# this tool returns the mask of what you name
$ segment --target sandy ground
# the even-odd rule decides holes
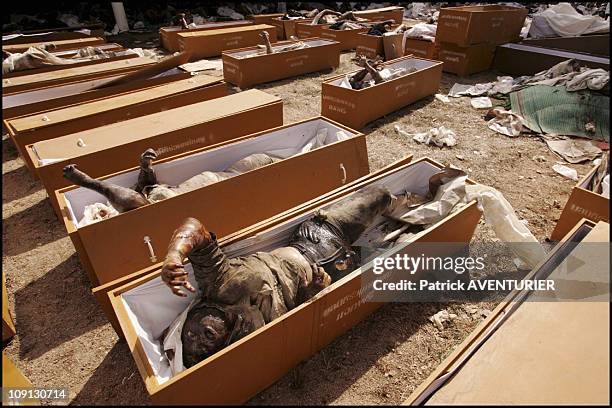
[[[62,223],[56,219],[42,185],[29,174],[7,136],[2,139],[3,223],[3,266],[6,276],[10,309],[16,321],[17,335],[4,351],[37,387],[68,387],[71,402],[81,404],[149,404],[146,390],[126,344],[118,339],[90,292],[91,286]],[[482,302],[474,304],[388,304],[251,400],[250,404],[393,404],[402,402],[494,307],[495,303]],[[453,99],[447,104],[430,97],[375,121],[365,128],[371,170],[376,170],[408,154],[416,158],[427,156],[465,169],[472,179],[500,190],[542,243],[551,232],[575,182],[555,174],[550,167],[558,160],[538,137],[509,138],[489,131],[481,113],[471,107],[468,98]],[[256,87],[283,98],[285,124],[317,115],[320,111],[320,81],[330,75],[351,70],[350,53],[344,53],[337,72],[322,72],[263,85]],[[423,131],[442,125],[455,130],[459,141],[455,147],[442,149],[419,144],[398,134],[395,124],[410,132]],[[443,308],[459,316],[441,332],[428,319]],[[485,242],[495,241],[492,232],[481,220],[474,239]],[[490,72],[459,80],[464,84],[493,80],[496,74]],[[457,76],[444,74],[440,92],[445,93],[458,80]],[[590,166],[566,164],[584,175]],[[476,306],[478,313],[467,311]]]

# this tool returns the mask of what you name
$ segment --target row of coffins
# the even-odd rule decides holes
[[[429,189],[429,178],[444,168],[439,162],[426,158],[411,162],[411,156],[370,174],[365,136],[357,130],[366,123],[438,91],[442,67],[441,62],[408,56],[385,62],[381,68],[398,74],[391,79],[358,90],[345,86],[346,75],[329,78],[322,83],[322,116],[283,125],[282,99],[254,89],[229,95],[225,82],[205,75],[187,76],[174,68],[187,60],[186,53],[127,72],[110,71],[73,79],[67,71],[58,84],[48,79],[40,87],[29,77],[30,89],[3,94],[3,100],[11,102],[3,113],[4,124],[34,176],[41,180],[58,215],[62,219],[103,310],[120,337],[125,338],[153,403],[242,403],[278,379],[295,365],[312,355],[380,307],[381,303],[363,301],[361,274],[372,269],[371,261],[288,313],[179,374],[173,374],[158,338],[194,297],[175,297],[160,280],[161,265],[173,231],[186,216],[202,219],[218,239],[227,256],[234,257],[283,246],[300,222],[365,187],[384,184],[395,194],[410,191],[424,195]],[[139,157],[149,149],[154,149],[155,174],[162,185],[177,186],[205,173],[221,173],[235,162],[260,153],[276,159],[263,165],[127,211],[117,211],[98,190],[75,186],[65,177],[72,164],[96,180],[130,189],[139,180]],[[300,40],[311,46],[268,54],[255,54],[256,48],[229,50],[223,54],[225,80],[263,82],[337,66],[338,42],[322,38]],[[469,242],[481,216],[475,200],[392,248],[393,253],[405,251],[415,242]],[[259,61],[274,61],[278,74],[256,78]],[[317,55],[317,61],[296,66],[294,72],[291,65]],[[197,386],[202,392],[191,392]]]
[[[112,81],[132,73],[113,72],[83,77],[66,69],[60,83],[27,79],[32,88],[5,94],[13,114],[3,121],[20,153],[48,191],[51,203],[64,223],[94,288],[93,292],[119,335],[126,338],[135,354],[141,373],[154,402],[242,402],[275,380],[298,362],[319,349],[373,311],[374,305],[354,305],[350,317],[339,320],[322,311],[323,306],[358,290],[358,274],[330,289],[327,295],[308,303],[251,336],[252,341],[234,345],[215,356],[225,362],[204,365],[182,375],[188,382],[156,378],[159,361],[149,360],[151,350],[142,349],[142,337],[133,337],[133,330],[143,324],[124,320],[123,297],[131,300],[132,289],[142,284],[156,283],[168,241],[182,219],[191,215],[205,220],[223,245],[242,245],[246,239],[286,224],[292,225],[315,210],[372,183],[405,180],[417,189],[427,188],[427,178],[443,166],[426,158],[410,166],[410,156],[378,172],[369,174],[365,136],[352,128],[322,116],[283,126],[282,100],[256,89],[229,95],[224,81],[204,75],[184,76],[179,73],[167,74],[164,81],[155,82],[155,78],[140,78],[138,88],[125,83],[92,90],[103,79]],[[105,197],[90,189],[74,186],[64,176],[64,167],[71,164],[98,180],[130,188],[138,177],[138,160],[142,152],[150,148],[156,151],[155,167],[157,176],[164,184],[175,185],[204,172],[217,172],[252,154],[274,154],[274,162],[244,173],[129,211],[87,219],[88,211],[100,204],[108,204]],[[238,391],[229,392],[230,383],[223,380],[209,392],[177,399],[169,385],[175,383],[180,387],[209,376],[212,371],[221,380],[221,371],[229,369],[229,359],[241,359],[255,347],[263,359],[277,345],[287,344],[286,330],[309,334],[278,364],[268,364],[257,380],[246,384]],[[450,227],[457,241],[468,241],[481,214],[473,204],[462,211],[466,217],[452,216],[419,237],[424,240]],[[333,60],[323,58],[325,68],[337,66],[337,42],[315,38],[312,50],[319,52],[319,44],[336,46]],[[159,300],[166,317],[182,305],[163,295]],[[53,89],[50,105],[46,105],[40,91]],[[276,236],[269,244],[283,244]],[[251,365],[256,362],[245,358],[243,364]],[[230,57],[246,50],[227,52]],[[152,62],[137,72],[160,63]]]

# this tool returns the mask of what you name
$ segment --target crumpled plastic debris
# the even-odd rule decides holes
[[[433,144],[439,147],[443,147],[446,146],[451,147],[457,144],[457,139],[454,131],[443,126],[437,128],[433,128],[426,132],[418,133],[409,133],[402,129],[397,125],[395,125],[396,131],[403,136],[410,137],[417,142],[430,145]]]
[[[492,106],[492,102],[490,98],[488,97],[475,97],[470,100],[471,105],[473,108],[480,109],[491,108]]]
[[[591,140],[579,139],[572,139],[566,138],[559,140],[543,136],[546,143],[551,151],[568,162],[574,164],[595,159],[601,155],[602,151],[597,145],[597,142]]]
[[[601,68],[594,69],[590,69],[586,67],[581,67],[578,61],[574,59],[570,59],[557,64],[545,71],[540,72],[530,77],[520,77],[516,79],[517,85],[514,90],[527,86],[534,85],[565,86],[567,91],[570,92],[584,89],[599,90],[603,89],[609,82],[609,72]]]
[[[499,191],[492,187],[479,184],[472,185],[466,184],[465,189],[467,201],[477,200],[479,209],[484,215],[485,221],[494,231],[496,237],[507,244],[512,251],[517,257],[513,260],[518,269],[533,269],[546,255],[542,246],[529,230],[525,224],[519,220],[512,206]]]
[[[233,20],[244,20],[245,16],[241,14],[230,8],[226,6],[222,6],[217,8],[217,13],[219,16],[228,17],[232,19]]]
[[[450,98],[449,100],[448,96],[441,94],[440,95],[439,93],[434,95],[435,99],[439,100],[444,103],[448,103],[450,102]]]
[[[608,33],[610,27],[609,20],[605,20],[599,16],[585,15],[578,13],[570,3],[564,2],[552,6],[534,15],[530,26],[529,37],[535,38],[554,37],[567,37],[599,33]]]
[[[552,168],[555,172],[569,179],[576,181],[578,181],[578,174],[576,170],[560,164],[556,164],[552,166]]]
[[[511,137],[516,137],[523,133],[525,121],[522,117],[510,111],[507,111],[502,108],[498,107],[488,111],[486,117],[492,118],[488,121],[487,125],[490,129],[498,133]]]
[[[429,318],[429,319],[440,331],[444,330],[444,323],[448,322],[457,318],[457,315],[444,310],[438,312],[434,315]]]

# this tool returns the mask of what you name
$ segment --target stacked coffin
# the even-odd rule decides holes
[[[438,51],[438,59],[444,63],[444,71],[463,76],[483,71],[489,69],[493,61],[496,45],[518,41],[521,30],[527,14],[527,8],[501,5],[483,5],[481,6],[468,6],[441,8],[436,31],[436,40]]]

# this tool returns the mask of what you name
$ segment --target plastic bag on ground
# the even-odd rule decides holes
[[[511,137],[517,137],[522,133],[525,121],[522,117],[510,111],[507,111],[501,108],[493,108],[487,113],[487,117],[492,117],[487,124],[490,129],[498,133]]]
[[[578,181],[578,175],[576,170],[563,165],[557,164],[556,164],[552,166],[552,168],[555,172],[569,179],[576,181]]]
[[[430,145],[432,144],[441,147],[446,146],[451,147],[457,144],[456,134],[450,129],[441,126],[438,128],[433,128],[426,132],[418,133],[409,133],[402,129],[397,125],[395,125],[396,131],[400,134],[407,137],[411,137],[417,142]]]
[[[490,98],[488,97],[474,97],[476,98],[472,98],[470,102],[472,107],[478,109],[492,108],[492,102]]]

